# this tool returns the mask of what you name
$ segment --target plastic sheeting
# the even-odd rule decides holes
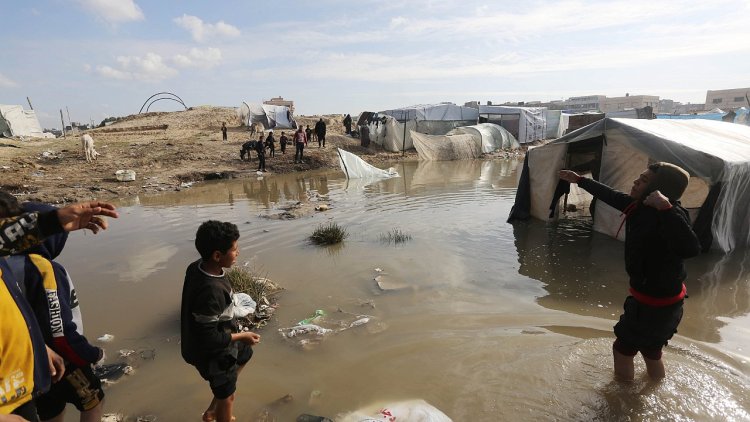
[[[358,179],[399,177],[398,173],[392,168],[385,170],[375,167],[366,162],[356,155],[347,151],[338,148],[337,150],[339,157],[339,163],[342,170],[348,179]]]
[[[288,107],[284,106],[261,104],[251,104],[243,102],[238,110],[238,114],[243,123],[249,126],[259,122],[265,129],[271,129],[275,128],[282,129],[291,129],[296,127],[294,120]]]
[[[418,105],[379,112],[378,114],[390,116],[402,122],[407,120],[428,121],[477,121],[479,114],[478,110],[474,108],[464,106],[460,106],[450,103],[442,103],[444,104]]]
[[[414,142],[414,145],[419,155],[420,159],[431,161],[441,161],[471,159],[475,159],[481,157],[480,141],[475,135],[467,134],[439,135],[429,135],[416,132],[412,132],[411,136]]]
[[[369,406],[350,413],[337,416],[336,420],[340,422],[373,422],[386,421],[409,422],[452,422],[452,420],[440,410],[421,399],[416,399],[390,403],[381,403]]]
[[[545,116],[547,131],[546,129],[545,137],[548,139],[556,139],[564,135],[565,131],[567,128],[567,120],[565,120],[565,126],[563,127],[562,113],[561,110],[545,110]]]
[[[546,138],[547,126],[545,116],[546,107],[521,107],[501,106],[479,105],[479,115],[486,116],[493,121],[493,115],[518,115],[520,120],[519,125],[518,141],[522,144],[528,143]]]
[[[0,105],[0,136],[9,137],[29,137],[54,138],[54,135],[43,132],[34,110],[24,110],[22,106],[18,105]]]
[[[518,149],[520,145],[513,135],[501,126],[490,123],[482,123],[475,125],[459,127],[447,133],[447,135],[464,134],[469,134],[475,136],[480,145],[480,150],[484,153],[490,153],[500,149]]]
[[[592,141],[603,136],[600,172],[598,180],[616,189],[628,192],[633,181],[648,164],[649,160],[669,162],[680,166],[709,186],[721,183],[723,187],[715,206],[711,229],[715,245],[725,252],[739,247],[750,245],[750,216],[746,205],[750,202],[750,127],[737,124],[707,120],[664,120],[618,119],[607,118],[573,132],[544,146],[532,149],[528,153],[529,188],[531,193],[530,215],[547,221],[553,192],[558,181],[557,172],[566,166],[566,155],[569,144],[584,141]],[[593,227],[598,231],[614,235],[622,219],[619,211],[610,210],[601,202],[597,206]]]

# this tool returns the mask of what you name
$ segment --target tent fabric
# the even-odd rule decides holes
[[[490,123],[481,123],[476,125],[458,127],[447,133],[447,135],[462,134],[469,134],[475,136],[479,143],[482,153],[490,153],[500,149],[518,149],[520,145],[513,135],[501,126]]]
[[[571,167],[569,161],[576,148],[588,147],[601,161],[591,169],[597,180],[621,191],[629,191],[633,180],[653,161],[666,161],[680,166],[691,174],[691,182],[682,202],[698,202],[694,196],[707,193],[709,187],[721,182],[722,188],[715,206],[711,229],[715,243],[722,251],[730,251],[737,247],[750,245],[750,220],[746,206],[750,201],[750,126],[707,120],[653,120],[607,118],[586,126],[544,146],[528,151],[528,185],[519,187],[517,198],[530,194],[531,200],[527,210],[518,202],[509,219],[524,218],[524,212],[538,219],[547,220],[552,194],[557,183],[557,173],[561,168]],[[614,236],[622,219],[619,213],[597,200],[593,229]],[[532,190],[521,195],[521,190]]]
[[[533,142],[539,140],[546,139],[547,125],[545,118],[545,113],[547,109],[544,107],[519,107],[505,106],[479,105],[479,115],[487,116],[491,123],[494,116],[509,115],[518,115],[520,119],[517,140],[522,144]]]
[[[257,123],[261,124],[264,129],[271,129],[275,128],[284,129],[292,129],[296,127],[296,122],[294,121],[289,108],[285,106],[281,106],[264,104],[251,104],[244,101],[238,109],[238,115],[245,125],[250,126]]]
[[[450,103],[440,103],[442,104],[420,105],[416,105],[402,108],[382,111],[377,114],[390,116],[401,122],[409,120],[426,121],[477,121],[479,112],[476,108],[460,106]]]
[[[43,132],[34,110],[24,110],[22,106],[18,105],[0,105],[0,136],[9,137],[27,137],[54,138],[54,135]]]
[[[411,136],[420,159],[431,161],[441,161],[471,159],[475,159],[481,157],[480,141],[477,136],[470,134],[436,135],[428,135],[412,131]]]
[[[369,164],[353,153],[352,153],[339,148],[337,150],[339,157],[339,163],[342,170],[348,179],[386,178],[395,177],[399,176],[395,169],[391,168],[387,170],[380,169]]]
[[[547,131],[546,129],[545,138],[548,139],[556,139],[564,135],[567,124],[563,128],[562,111],[560,110],[545,110],[545,116]]]

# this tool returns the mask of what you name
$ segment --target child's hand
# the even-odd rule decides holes
[[[668,209],[672,206],[667,197],[663,195],[660,191],[656,190],[656,191],[651,192],[643,202],[645,206],[646,205],[657,209],[658,210],[664,210]]]
[[[260,341],[260,335],[256,333],[252,332],[246,332],[245,335],[245,339],[243,339],[244,342],[252,346],[253,345],[258,344]]]

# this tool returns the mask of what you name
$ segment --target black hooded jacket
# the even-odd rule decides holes
[[[669,210],[660,211],[652,207],[646,206],[639,202],[633,205],[636,200],[626,194],[591,179],[584,178],[577,184],[596,198],[621,211],[625,211],[629,206],[633,207],[626,217],[625,262],[627,272],[630,278],[630,286],[637,291],[646,295],[657,298],[673,297],[681,293],[683,280],[687,277],[683,260],[698,255],[702,249],[697,236],[692,230],[688,213],[677,201],[670,201],[673,205]]]

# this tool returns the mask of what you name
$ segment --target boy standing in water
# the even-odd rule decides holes
[[[683,315],[683,300],[686,296],[684,259],[698,255],[701,249],[700,242],[692,229],[687,211],[680,206],[679,199],[689,183],[689,174],[680,167],[664,162],[659,162],[650,165],[633,183],[630,194],[617,191],[596,181],[583,177],[572,171],[562,169],[559,173],[560,179],[572,183],[576,183],[595,197],[622,212],[626,223],[625,258],[626,270],[630,279],[630,295],[625,300],[624,311],[614,329],[616,340],[613,345],[614,369],[617,377],[624,380],[634,380],[634,356],[640,351],[645,362],[648,374],[653,379],[664,378],[665,372],[662,357],[662,348],[675,333]]]
[[[210,404],[203,414],[203,422],[229,422],[233,419],[232,410],[238,375],[253,354],[252,346],[260,342],[260,336],[252,332],[239,332],[233,313],[233,290],[223,271],[234,264],[239,253],[238,246],[239,232],[237,226],[231,223],[211,220],[203,223],[196,233],[195,245],[202,258],[188,265],[183,288],[181,311],[181,350],[184,360],[197,368],[201,376],[208,381],[214,396]]]

